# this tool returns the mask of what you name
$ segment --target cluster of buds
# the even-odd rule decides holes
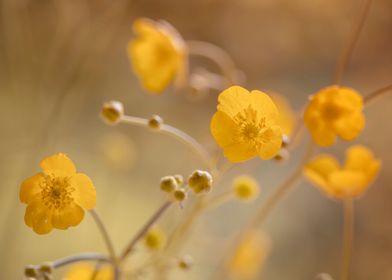
[[[204,193],[208,192],[211,190],[213,181],[211,174],[207,171],[195,170],[190,176],[188,179],[188,184],[195,194]]]
[[[30,265],[25,267],[25,271],[24,273],[26,278],[32,280],[51,280],[53,279],[52,275],[53,271],[53,267],[51,263],[46,263],[39,266]]]
[[[180,175],[176,175],[172,176],[166,176],[162,178],[161,179],[160,185],[160,189],[165,192],[169,193],[174,201],[181,202],[182,202],[187,198],[187,194],[186,191],[183,186],[184,182],[183,177]]]

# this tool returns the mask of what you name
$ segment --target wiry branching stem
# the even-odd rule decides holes
[[[354,205],[352,199],[348,199],[343,201],[344,215],[344,231],[343,252],[341,272],[341,280],[351,280],[351,273],[352,253],[353,249],[354,229]]]

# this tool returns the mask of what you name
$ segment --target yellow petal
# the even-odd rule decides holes
[[[113,280],[113,270],[111,266],[109,265],[104,264],[100,265],[98,270],[96,274],[95,274],[95,270],[96,266],[94,264],[94,266],[88,263],[82,263],[84,262],[77,264],[72,266],[70,270],[66,273],[66,276],[62,279],[65,280],[91,280],[93,275],[94,276],[94,280]]]
[[[365,127],[365,119],[364,115],[360,112],[348,116],[340,119],[336,122],[334,124],[335,129],[340,137],[345,140],[349,141],[355,139]]]
[[[240,162],[248,160],[254,157],[258,154],[258,152],[254,146],[249,143],[242,142],[240,143],[235,143],[224,147],[224,155],[232,162]]]
[[[328,193],[333,197],[342,199],[349,198],[354,198],[360,195],[367,189],[368,185],[366,181],[366,178],[363,173],[355,171],[350,171],[345,170],[341,171],[338,171],[331,174],[330,179],[330,188]]]
[[[366,183],[369,184],[377,175],[381,167],[381,161],[376,159],[375,158],[371,150],[370,150],[364,146],[360,145],[356,145],[350,147],[346,152],[346,160],[344,166],[346,170],[357,171],[362,172],[366,179]]]
[[[59,153],[48,157],[41,161],[40,166],[45,172],[58,171],[68,174],[72,174],[76,172],[76,169],[74,164],[71,159],[69,159],[66,155],[62,153]]]
[[[277,120],[278,120],[279,112],[275,104],[272,100],[266,93],[256,90],[252,90],[250,94],[250,101],[252,105],[252,107],[256,110],[258,115],[262,117],[265,117],[268,123],[274,122],[274,125]]]
[[[252,97],[249,91],[239,86],[231,86],[225,90],[219,95],[218,99],[218,103],[217,110],[226,113],[229,117],[233,117],[240,112],[248,107],[249,104],[251,104]]]
[[[281,128],[277,126],[273,126],[268,128],[263,131],[262,132],[261,138],[263,139],[260,147],[258,153],[261,158],[265,160],[271,159],[273,157],[278,153],[281,148],[282,144],[282,133]]]
[[[218,145],[224,148],[225,147],[233,144],[236,142],[235,139],[237,131],[237,127],[234,121],[226,114],[220,111],[217,111],[212,118],[210,125],[210,130]]]
[[[329,155],[320,155],[315,158],[306,164],[304,168],[304,174],[310,182],[319,187],[324,189],[328,187],[330,175],[338,171],[340,167],[338,161],[333,157]]]
[[[315,124],[308,127],[310,131],[312,138],[316,144],[317,144],[322,147],[327,147],[333,145],[336,141],[336,137],[335,133],[331,127],[321,121],[319,121],[315,123]]]
[[[52,219],[52,223],[53,227],[60,229],[66,229],[71,226],[75,226],[79,224],[82,220],[84,216],[84,210],[79,206],[75,204],[71,204],[63,208],[55,210],[53,213]]]
[[[24,203],[28,204],[33,200],[35,199],[36,195],[40,193],[41,189],[40,184],[42,180],[44,175],[41,173],[39,173],[25,180],[21,185],[20,194],[19,192],[20,201]]]
[[[339,105],[351,111],[361,111],[363,106],[363,99],[361,95],[355,90],[351,88],[345,87],[337,87],[335,100],[336,99],[337,100]]]
[[[52,229],[51,216],[52,218],[52,210],[48,208],[44,205],[40,199],[34,199],[27,207],[25,213],[25,222],[27,226],[32,227],[34,231],[38,234],[45,234],[49,233]]]
[[[71,183],[75,190],[73,194],[74,196],[75,202],[85,209],[91,209],[95,207],[96,203],[96,190],[93,183],[90,178],[86,175],[82,173],[78,173],[71,177]]]
[[[275,94],[274,93],[271,97],[277,108],[279,112],[279,116],[277,122],[278,125],[282,128],[282,132],[287,136],[291,136],[297,121],[297,118],[295,113],[292,109],[288,101],[282,96]]]

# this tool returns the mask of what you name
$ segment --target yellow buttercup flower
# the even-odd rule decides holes
[[[319,155],[305,166],[304,173],[311,183],[312,183],[326,194],[331,197],[338,199],[354,198],[359,196],[365,192],[378,173],[382,163],[379,160],[375,159],[373,153],[366,147],[359,145],[355,145],[346,150],[346,159],[344,165],[340,166],[338,161],[333,157],[329,155]]]
[[[147,233],[144,238],[144,243],[146,247],[152,250],[158,250],[162,248],[163,248],[166,243],[166,236],[165,232],[158,228],[154,228],[147,232]]]
[[[103,265],[99,266],[97,272],[95,272],[96,268],[96,266],[88,263],[79,263],[81,264],[74,265],[67,273],[63,279],[64,280],[92,280],[90,279],[99,280],[113,280],[114,278],[113,268],[109,265]],[[93,276],[94,275],[94,278],[92,278]]]
[[[163,21],[155,21],[144,18],[134,20],[133,29],[136,34],[135,38],[128,43],[128,55],[134,71],[141,81],[144,88],[153,93],[160,93],[168,87],[170,83],[174,81],[178,85],[184,82],[185,77],[187,60],[185,43],[177,31],[169,24]]]
[[[271,242],[269,237],[263,232],[258,231],[254,231],[248,233],[239,244],[235,251],[235,252],[228,264],[228,270],[233,279],[255,279],[261,272],[266,259],[270,251],[271,247]]]
[[[27,179],[21,184],[20,195],[20,201],[27,204],[25,215],[25,221],[26,225],[32,228],[37,234],[45,234],[50,232],[53,228],[62,229],[66,229],[71,226],[75,226],[79,224],[84,216],[84,209],[91,209],[95,207],[96,201],[96,190],[90,178],[84,174],[80,173],[76,173],[76,169],[73,163],[65,154],[59,153],[46,158],[40,162],[40,166],[43,171]]]
[[[280,150],[282,143],[282,131],[278,123],[279,114],[277,109],[270,97],[266,94],[256,90],[250,91],[238,86],[232,86],[221,93],[218,98],[219,105],[217,107],[217,111],[212,118],[210,126],[211,132],[219,146],[223,148],[225,156],[232,162],[241,162],[252,158],[258,155],[263,159],[271,159]]]
[[[336,140],[336,135],[347,141],[355,139],[363,129],[365,125],[365,118],[363,112],[363,100],[360,94],[353,89],[344,87],[334,86],[330,86],[321,90],[310,98],[310,101],[305,111],[304,118],[305,125],[309,130],[315,142],[321,146],[330,146],[334,144]]]

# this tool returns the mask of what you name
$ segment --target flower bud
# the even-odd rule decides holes
[[[290,155],[288,150],[284,148],[283,148],[275,155],[274,160],[278,162],[284,162],[288,160]]]
[[[193,190],[193,192],[197,194],[203,192],[209,192],[211,189],[213,180],[211,174],[206,171],[197,170],[192,173],[188,179],[188,183],[189,187]]]
[[[187,197],[187,195],[184,189],[178,189],[173,192],[173,197],[175,201],[179,202],[183,202]]]
[[[144,239],[144,243],[146,247],[152,250],[158,250],[165,246],[166,241],[166,237],[165,233],[161,230],[157,228],[153,229],[152,229],[145,235]]]
[[[44,273],[51,274],[53,273],[53,267],[52,263],[48,262],[43,264],[42,264],[39,269],[40,271]]]
[[[159,130],[161,126],[163,123],[163,119],[158,115],[153,115],[148,121],[148,127],[152,129]]]
[[[39,274],[37,269],[36,267],[32,265],[29,265],[25,267],[24,275],[27,277],[33,278],[33,279],[37,278]]]
[[[233,184],[233,188],[234,194],[238,199],[243,200],[250,200],[255,199],[259,192],[259,186],[257,181],[251,177],[249,176],[239,176],[234,179]]]
[[[161,190],[165,192],[170,193],[177,189],[178,185],[177,181],[174,176],[166,176],[161,178],[160,187]]]
[[[180,269],[187,270],[191,268],[193,264],[193,258],[189,255],[185,255],[179,259],[177,264]]]
[[[123,105],[121,102],[117,101],[111,101],[104,103],[102,108],[101,115],[104,121],[109,124],[113,125],[118,123],[120,121],[124,114],[124,110]]]

